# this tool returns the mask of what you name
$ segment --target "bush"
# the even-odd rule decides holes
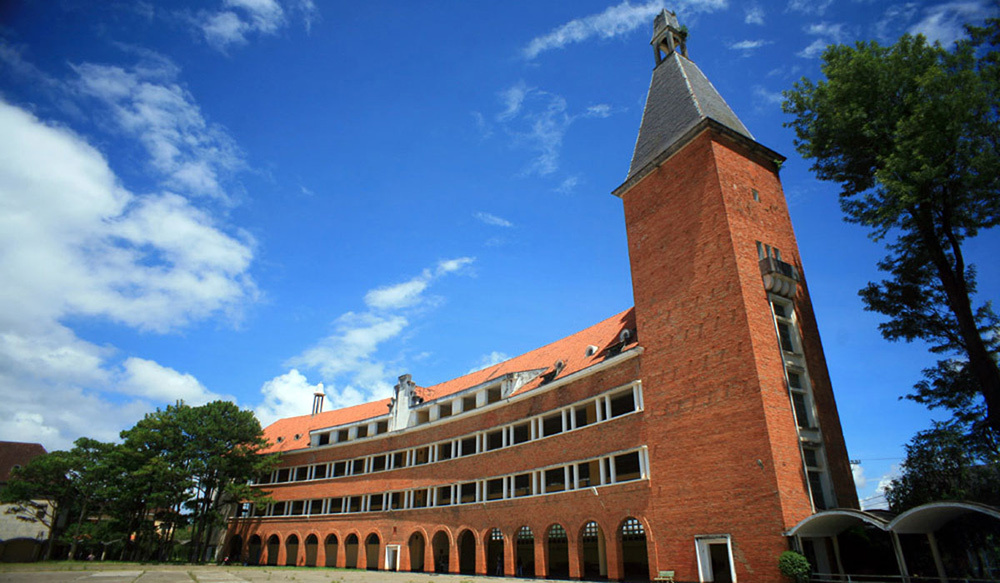
[[[779,569],[782,574],[797,582],[802,582],[807,581],[811,570],[810,565],[806,557],[799,553],[794,551],[785,551],[779,556],[778,563]]]

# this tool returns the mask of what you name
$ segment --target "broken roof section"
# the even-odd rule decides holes
[[[599,363],[637,345],[634,308],[631,308],[572,335],[508,360],[429,387],[417,387],[416,392],[426,405],[469,389],[500,380],[507,376],[532,371],[531,379],[521,385],[508,396],[521,395],[557,379],[561,379]],[[265,428],[265,436],[272,445],[265,452],[286,452],[309,447],[311,431],[345,425],[388,415],[391,399],[386,399],[316,414],[286,418],[277,421]],[[561,369],[556,366],[557,362],[563,363]]]

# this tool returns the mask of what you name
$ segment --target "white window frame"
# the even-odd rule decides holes
[[[718,534],[716,535],[697,535],[695,538],[695,546],[698,568],[699,582],[703,583],[714,582],[715,578],[711,563],[710,545],[715,544],[725,544],[727,548],[731,579],[733,583],[737,583],[737,579],[732,549],[731,538],[730,534]]]

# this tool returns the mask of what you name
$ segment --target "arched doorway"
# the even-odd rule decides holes
[[[475,574],[476,558],[476,545],[475,536],[470,530],[465,530],[460,533],[457,544],[459,555],[459,570],[461,574]]]
[[[298,537],[294,534],[291,534],[286,540],[285,546],[286,548],[286,566],[296,566],[298,553],[299,541]]]
[[[380,552],[380,537],[375,533],[371,533],[366,539],[366,569],[371,570],[378,570],[379,566]]]
[[[569,579],[569,566],[568,539],[566,531],[559,523],[551,525],[547,533],[547,554],[548,578]]]
[[[432,551],[434,559],[434,572],[441,573],[449,573],[450,551],[450,544],[446,531],[438,531],[434,536],[432,540]]]
[[[258,565],[261,557],[262,545],[262,540],[260,536],[255,534],[250,537],[248,546],[247,563],[250,565]]]
[[[585,524],[580,533],[580,539],[581,573],[584,579],[599,578],[607,578],[608,574],[607,567],[606,543],[603,531],[596,522],[592,521]]]
[[[337,567],[338,538],[335,534],[329,534],[325,540],[325,567]]]
[[[619,536],[624,580],[629,581],[648,581],[650,576],[645,529],[641,522],[635,518],[630,517],[623,521],[619,532]]]
[[[527,526],[522,526],[517,532],[516,538],[515,559],[515,575],[519,577],[535,577],[534,545],[534,537],[531,528]]]
[[[359,540],[357,535],[352,533],[345,538],[345,568],[358,568],[358,562]]]
[[[425,569],[425,552],[426,542],[422,533],[416,532],[410,536],[408,543],[408,547],[410,559],[410,571],[417,572],[423,572]]]
[[[311,567],[317,566],[318,544],[318,537],[314,534],[309,534],[305,540],[305,565]]]
[[[279,538],[276,534],[272,534],[267,541],[267,565],[272,566],[278,566],[278,558],[280,546],[280,542]]]
[[[485,545],[486,549],[486,564],[487,574],[494,575],[499,577],[504,575],[504,538],[501,530],[497,528],[493,528],[489,532],[486,537]]]
[[[229,542],[226,559],[228,559],[227,563],[236,564],[240,563],[242,559],[243,545],[242,537],[238,534],[231,537]]]

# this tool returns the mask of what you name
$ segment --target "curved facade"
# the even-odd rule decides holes
[[[265,429],[282,464],[260,484],[276,501],[267,507],[242,509],[230,525],[227,554],[255,564],[327,566],[558,578],[650,580],[671,571],[679,581],[780,581],[776,557],[789,546],[784,533],[819,508],[858,507],[836,408],[778,173],[781,156],[757,143],[685,52],[686,36],[670,12],[657,16],[653,41],[657,62],[629,176],[616,191],[625,208],[635,307],[571,336],[489,368],[430,387],[416,386],[409,375],[401,376],[391,399],[279,421]]]

